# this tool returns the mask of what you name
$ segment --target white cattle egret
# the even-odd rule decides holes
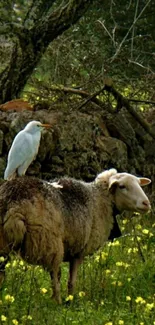
[[[4,180],[8,180],[12,179],[16,177],[16,175],[20,176],[25,175],[26,171],[33,160],[35,159],[38,152],[40,143],[41,135],[41,131],[45,128],[49,128],[52,126],[48,124],[42,124],[41,122],[37,121],[32,121],[27,124],[25,128],[18,133],[14,139],[14,140],[10,149],[8,156],[7,166],[4,175]]]

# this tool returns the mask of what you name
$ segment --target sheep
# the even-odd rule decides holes
[[[107,240],[121,235],[117,222],[116,217],[119,211],[129,210],[131,211],[146,212],[151,208],[149,200],[143,191],[141,187],[150,183],[152,181],[147,178],[139,178],[133,175],[126,173],[119,173],[114,169],[101,172],[93,182],[87,183],[83,181],[65,177],[62,178],[57,181],[60,187],[56,188],[52,186],[50,182],[45,181],[35,178],[24,176],[5,182],[0,188],[0,256],[2,257],[0,267],[0,281],[1,287],[5,276],[5,268],[9,255],[12,251],[17,252],[26,262],[36,265],[40,265],[45,269],[50,272],[53,292],[53,297],[59,304],[61,303],[60,284],[60,266],[62,262],[69,262],[69,267],[68,294],[73,294],[77,275],[78,266],[83,260],[85,256],[92,254],[104,244]]]

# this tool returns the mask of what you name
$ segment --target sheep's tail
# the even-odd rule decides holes
[[[112,169],[106,170],[102,172],[99,174],[98,175],[95,180],[96,183],[109,184],[109,180],[111,177],[112,176],[117,174],[117,170],[113,168]]]
[[[11,208],[6,214],[4,220],[4,227],[3,225],[4,233],[5,235],[9,244],[10,245],[14,248],[15,248],[19,247],[22,243],[23,242],[26,231],[25,221],[25,217],[15,209],[13,208]]]

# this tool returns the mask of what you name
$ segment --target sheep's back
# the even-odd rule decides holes
[[[15,214],[18,213],[22,214],[24,218],[24,222],[27,228],[29,234],[34,232],[36,228],[36,234],[42,227],[42,233],[49,232],[49,235],[55,231],[57,236],[61,236],[67,251],[70,250],[73,254],[82,250],[86,243],[90,234],[92,221],[91,212],[91,186],[90,186],[83,182],[65,178],[60,179],[59,182],[64,188],[56,188],[52,186],[50,182],[43,181],[38,179],[24,176],[4,183],[0,188],[0,214],[2,218],[2,223],[10,218],[12,225],[17,223],[17,218],[15,222]]]

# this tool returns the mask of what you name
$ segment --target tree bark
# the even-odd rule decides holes
[[[17,98],[21,90],[22,90],[36,65],[45,51],[50,42],[60,35],[71,26],[76,23],[81,16],[85,13],[92,1],[90,0],[71,0],[65,5],[51,11],[52,4],[54,4],[55,0],[48,1],[48,8],[47,5],[47,0],[42,0],[38,1],[34,0],[32,7],[28,11],[22,24],[16,24],[13,22],[8,22],[2,21],[0,35],[0,58],[1,62],[0,73],[0,103],[3,103],[14,98]]]

